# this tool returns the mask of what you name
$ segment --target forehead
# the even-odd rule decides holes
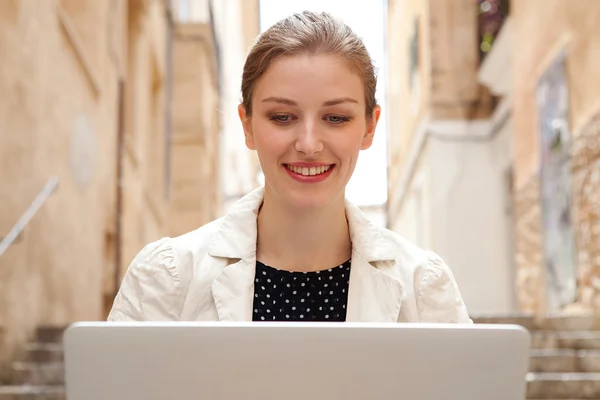
[[[256,84],[253,100],[259,102],[263,99],[271,96],[289,98],[299,103],[322,102],[335,98],[348,97],[356,99],[360,104],[364,104],[364,90],[362,81],[359,75],[350,69],[346,61],[340,57],[332,55],[295,55],[276,58]]]

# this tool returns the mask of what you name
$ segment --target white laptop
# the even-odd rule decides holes
[[[518,326],[492,325],[309,323],[104,323],[77,323],[68,328],[64,335],[67,400],[262,400],[266,399],[289,400],[393,400],[524,400],[529,356],[530,336],[526,330]]]

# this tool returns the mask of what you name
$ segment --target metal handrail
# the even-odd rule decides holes
[[[58,186],[59,181],[57,177],[51,177],[28,208],[6,236],[0,241],[0,257],[20,235],[23,230],[39,210],[41,207]]]

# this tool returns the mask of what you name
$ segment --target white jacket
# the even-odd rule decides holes
[[[135,257],[127,271],[108,318],[109,321],[251,321],[254,289],[258,209],[263,200],[264,189],[260,188],[243,197],[225,216],[191,232],[175,238],[164,238],[148,245]],[[471,323],[452,272],[436,254],[420,249],[391,231],[374,226],[358,208],[347,202],[346,211],[352,241],[352,257],[346,320],[350,322],[424,322]]]

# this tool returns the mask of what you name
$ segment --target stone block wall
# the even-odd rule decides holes
[[[577,248],[578,278],[578,289],[579,301],[583,309],[600,311],[600,113],[598,113],[585,125],[575,139],[572,146],[575,231]]]
[[[521,188],[515,192],[514,197],[515,238],[516,246],[517,288],[518,306],[522,312],[537,314],[542,313],[545,308],[545,289],[543,264],[541,207],[540,198],[540,187],[539,176],[535,175]]]
[[[600,311],[600,112],[589,121],[575,137],[571,146],[571,155],[573,163],[573,214],[575,223],[577,275],[578,294],[576,302],[567,306],[561,310],[545,310],[545,288],[543,254],[543,233],[542,229],[539,176],[535,175],[519,190],[515,192],[515,226],[518,302],[521,311],[540,315],[546,312],[578,313],[595,312]]]

